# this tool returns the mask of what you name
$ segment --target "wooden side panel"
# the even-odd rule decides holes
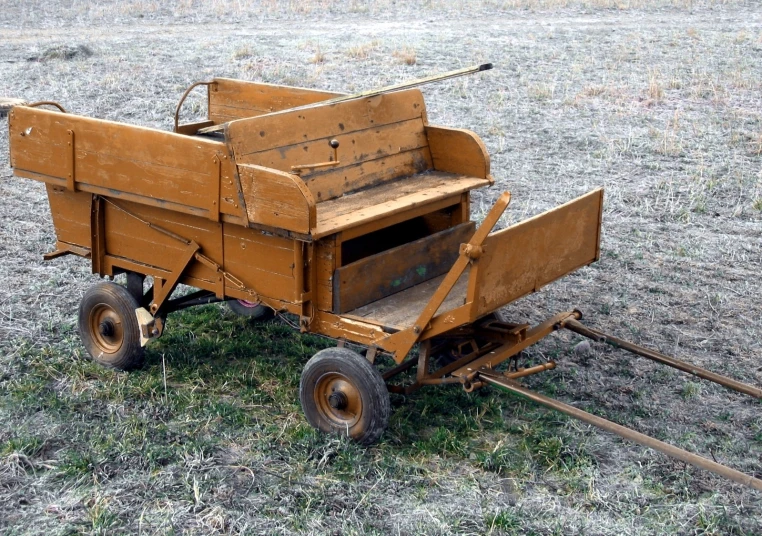
[[[318,309],[322,311],[332,311],[333,307],[333,280],[334,270],[336,266],[335,239],[332,237],[328,237],[317,242],[316,247],[317,290],[317,299],[316,301]]]
[[[469,130],[432,126],[427,126],[425,129],[433,161],[434,169],[473,177],[488,178],[490,171],[490,162],[488,152],[482,141],[476,134]]]
[[[192,240],[199,244],[202,253],[216,263],[222,265],[223,261],[222,224],[200,217],[124,201],[117,201],[118,207],[105,201],[105,242],[106,254],[122,258],[168,270],[172,269],[177,258],[186,248],[186,244],[148,226],[139,220],[150,222],[187,240]],[[193,261],[184,275],[200,279],[207,279],[212,275],[208,267]]]
[[[238,119],[258,116],[264,114],[313,103],[340,96],[343,94],[294,87],[290,87],[221,78],[217,78],[209,88],[209,119],[217,124]]]
[[[339,166],[302,171],[302,178],[318,201],[335,198],[347,192],[431,168],[431,159],[424,130],[425,108],[420,90],[410,90],[302,110],[291,111],[232,122],[227,126],[226,137],[237,162],[255,164],[289,172],[292,166],[314,164],[332,160],[333,153],[329,145],[330,140],[335,138],[341,143],[338,150]]]
[[[255,165],[239,164],[238,168],[248,216],[250,222],[307,234],[315,227],[316,218],[315,203],[311,193],[298,176]]]
[[[468,222],[369,257],[337,269],[334,275],[334,312],[340,314],[399,292],[446,273],[452,266],[459,253],[459,244],[468,242],[475,230],[475,223]]]
[[[581,267],[596,261],[599,257],[600,225],[602,212],[603,190],[598,189],[554,209],[498,232],[490,234],[483,244],[484,253],[471,272],[471,278],[476,277],[475,284],[468,287],[475,289],[476,296],[469,296],[469,301],[476,300],[474,319],[479,317],[534,291],[551,282]]]
[[[176,209],[192,213],[206,212],[210,217],[219,212],[220,179],[227,167],[219,162],[228,153],[223,143],[205,139],[34,108],[16,107],[11,118],[10,131],[12,166],[18,170],[37,173],[50,177],[52,182],[64,185],[73,183],[77,189],[99,193],[107,190],[113,195],[129,194],[145,200],[149,204],[171,203]]]
[[[239,226],[224,224],[224,246],[225,256],[224,269],[242,281],[245,286],[264,296],[293,303],[298,299],[294,274],[294,240],[273,236],[259,230],[243,228]]]
[[[64,242],[88,249],[91,247],[90,221],[91,200],[93,195],[83,192],[71,192],[63,187],[47,184],[46,186],[52,218],[58,240]]]

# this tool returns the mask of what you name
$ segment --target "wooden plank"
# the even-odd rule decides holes
[[[459,253],[459,244],[468,242],[475,230],[475,223],[468,222],[360,260],[337,269],[334,275],[333,306],[333,313],[343,313],[409,288],[447,272],[452,266]]]
[[[301,179],[296,175],[278,171],[259,166],[248,164],[239,164],[238,169],[249,221],[253,223],[261,224],[301,233],[308,233],[315,227],[316,221],[315,201],[311,193]]]
[[[328,143],[335,138],[339,143],[338,154],[340,166],[303,171],[301,175],[304,179],[316,173],[336,173],[344,167],[363,162],[367,160],[380,158],[427,146],[427,140],[420,118],[410,120],[392,123],[345,134],[338,134],[306,142],[272,148],[247,155],[247,162],[284,171],[290,172],[292,166],[331,161],[333,157],[333,150]]]
[[[224,224],[223,234],[225,259],[224,265],[225,269],[235,265],[241,267],[250,266],[257,269],[279,274],[292,279],[294,272],[293,245],[293,240],[275,236],[268,236],[258,230],[243,228],[233,225]]]
[[[243,228],[233,225],[225,225],[223,231],[223,239],[225,256],[224,269],[242,281],[245,286],[252,289],[263,296],[292,303],[297,301],[299,297],[295,291],[293,240],[269,234],[259,230]]]
[[[238,174],[237,167],[231,158],[223,154],[221,162],[221,174],[219,198],[220,213],[238,217],[242,220],[241,225],[247,226],[248,218],[243,192]]]
[[[372,158],[362,162],[344,167],[339,171],[316,172],[305,176],[305,182],[312,192],[318,203],[328,201],[364,189],[429,170],[432,166],[428,148],[424,147],[380,158]]]
[[[335,241],[331,236],[317,242],[316,247],[317,292],[317,297],[316,301],[318,309],[324,311],[331,311],[333,306],[332,289],[333,273],[336,265],[336,261],[334,253],[335,249]]]
[[[226,138],[237,162],[248,162],[246,155],[269,149],[303,143],[388,124],[423,117],[425,107],[420,90],[413,89],[406,91],[312,108],[305,110],[289,111],[234,121],[227,126]]]
[[[178,125],[177,129],[177,133],[185,135],[195,135],[199,129],[215,125],[215,121],[208,120],[195,122]]]
[[[169,270],[173,267],[173,261],[187,248],[186,244],[144,224],[140,220],[151,222],[161,228],[187,240],[191,240],[200,245],[200,252],[217,264],[223,264],[223,254],[221,225],[204,218],[128,202],[120,201],[119,208],[108,202],[104,203],[105,210],[106,250],[107,254]],[[200,263],[192,261],[185,273],[186,276],[207,279],[213,275],[210,269]]]
[[[227,151],[223,143],[205,139],[45,110],[20,107],[14,109],[11,124],[12,163],[17,170],[37,173],[66,180],[71,166],[67,152],[70,130],[75,133],[75,150],[76,188],[86,191],[95,191],[100,188],[175,204],[209,212],[210,204],[219,188],[219,166],[213,163],[215,155],[226,155]]]
[[[9,125],[10,163],[12,167],[21,170],[26,170],[66,180],[68,172],[67,167],[70,149],[68,132],[70,123],[69,115],[42,109],[16,106],[11,112],[8,119]]]
[[[476,134],[469,130],[432,126],[426,126],[425,130],[433,161],[434,169],[458,174],[482,178],[489,178],[490,170],[490,162],[488,152],[482,141]]]
[[[76,166],[76,180],[80,189],[82,184],[133,193],[139,193],[145,196],[159,198],[167,201],[208,210],[211,178],[209,174],[193,172],[149,162],[131,160],[127,158],[114,157],[110,155],[77,151]]]
[[[72,192],[62,187],[47,184],[46,187],[51,213],[56,234],[58,240],[89,249],[90,245],[90,206],[92,195],[84,192]]]
[[[489,313],[579,268],[597,260],[599,254],[600,218],[602,210],[603,190],[598,189],[556,208],[488,236],[483,245],[484,252],[477,264],[474,302],[476,309],[476,317]]]
[[[344,317],[366,320],[400,331],[411,328],[418,317],[441,283],[445,276],[443,275],[408,289],[350,311],[346,313]],[[438,310],[436,315],[442,315],[465,304],[469,270],[467,268]]]
[[[460,200],[461,194],[455,194],[455,195],[438,199],[402,212],[387,216],[383,219],[361,224],[345,230],[340,233],[341,241],[345,242],[354,238],[368,234],[381,229],[386,228],[411,219],[432,214],[436,214],[440,211],[456,206]],[[467,217],[465,220],[453,221],[441,229],[469,221]]]
[[[209,89],[209,118],[217,123],[223,122],[220,116],[235,118],[249,117],[313,103],[343,95],[342,94],[317,90],[222,78],[215,78]]]
[[[393,182],[383,184],[376,187],[319,204],[317,208],[317,224],[312,236],[319,237],[358,225],[384,218],[430,202],[462,193],[489,184],[489,180],[477,178],[457,176],[440,172],[430,172]]]

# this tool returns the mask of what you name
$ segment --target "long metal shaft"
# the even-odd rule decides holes
[[[762,399],[762,389],[752,386],[712,372],[683,361],[678,360],[655,351],[647,349],[626,341],[590,328],[571,318],[560,323],[563,327],[598,342],[604,342],[614,347],[622,349],[654,361],[661,363],[742,393],[749,395],[758,399]]]
[[[393,85],[349,95],[344,95],[330,99],[274,112],[264,115],[271,115],[286,112],[290,112],[319,106],[328,105],[350,100],[375,96],[384,93],[396,92],[431,83],[462,76],[476,73],[492,69],[493,63],[488,63],[456,70],[424,78]],[[226,123],[204,128],[198,130],[198,134],[207,134],[224,130]]]
[[[482,381],[500,387],[514,394],[566,414],[632,441],[653,449],[684,462],[715,473],[728,479],[756,490],[762,491],[762,480],[658,440],[561,402],[526,389],[513,380],[497,375],[480,373],[478,379]]]

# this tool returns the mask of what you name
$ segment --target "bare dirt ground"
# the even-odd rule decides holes
[[[474,196],[474,218],[482,217],[502,190],[512,190],[513,201],[501,226],[520,220],[602,185],[606,194],[601,261],[507,308],[516,321],[536,321],[554,312],[579,307],[590,325],[755,385],[762,385],[762,8],[755,2],[589,1],[377,2],[371,6],[358,2],[51,2],[10,0],[0,5],[0,96],[59,101],[74,113],[170,130],[176,100],[191,82],[219,76],[353,92],[487,61],[496,63],[493,71],[424,88],[430,123],[473,129],[486,141],[497,185]],[[113,387],[161,376],[161,352],[146,372],[104,378],[82,362],[76,334],[76,309],[84,290],[95,281],[83,260],[41,261],[55,240],[43,186],[11,176],[4,119],[0,121],[0,531],[8,534],[145,533],[614,534],[762,534],[762,495],[577,423],[498,395],[474,398],[448,391],[470,423],[495,406],[499,428],[489,427],[461,449],[456,437],[433,450],[427,432],[398,432],[409,419],[424,430],[426,419],[449,427],[441,392],[394,401],[395,421],[379,447],[364,449],[320,438],[283,444],[285,429],[303,430],[293,380],[284,381],[283,399],[292,401],[251,426],[264,426],[259,444],[233,426],[222,431],[239,438],[159,467],[141,465],[141,449],[162,447],[162,440],[144,440],[136,458],[105,455],[97,471],[75,461],[102,422],[131,418],[135,430],[154,418],[171,428],[197,417],[162,414],[161,390],[136,404]],[[578,339],[562,335],[535,346],[529,355],[561,357],[559,370],[525,382],[532,388],[762,478],[762,406],[759,402],[598,345],[583,355],[570,351]],[[61,405],[36,404],[31,382],[46,373],[44,386]],[[523,470],[511,465],[519,445],[532,447]],[[186,117],[205,113],[198,96],[184,108]],[[544,416],[538,431],[525,415]],[[348,473],[336,465],[335,459],[348,460]],[[175,386],[190,396],[198,386]],[[434,416],[408,415],[423,407]]]

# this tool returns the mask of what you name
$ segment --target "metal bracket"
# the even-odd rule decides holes
[[[180,277],[199,249],[199,245],[191,240],[181,255],[176,261],[170,272],[169,278],[165,280],[158,278],[154,279],[153,301],[150,307],[150,312],[155,315],[159,310],[161,306],[177,286]]]
[[[76,191],[75,164],[76,166],[75,141],[75,134],[73,130],[69,129],[68,128],[67,133],[69,140],[67,143],[69,148],[67,155],[68,162],[67,189],[71,191]]]

